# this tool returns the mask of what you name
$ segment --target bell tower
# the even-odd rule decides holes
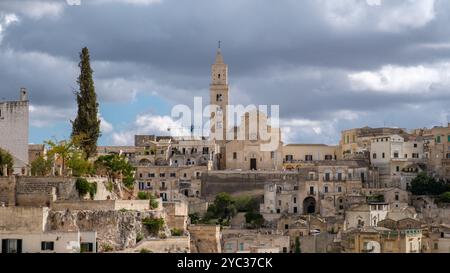
[[[226,168],[226,152],[227,132],[227,113],[229,101],[228,71],[228,65],[224,63],[224,60],[222,55],[219,40],[219,42],[216,54],[215,62],[212,66],[211,73],[210,96],[210,105],[213,107],[210,110],[211,114],[210,127],[211,125],[210,138],[213,140],[219,145],[220,149],[218,164],[218,168],[222,170]]]
[[[211,109],[211,138],[216,140],[220,145],[224,144],[226,139],[227,125],[227,107],[229,103],[228,71],[228,65],[224,63],[219,40],[219,45],[216,53],[216,57],[215,62],[212,66],[211,73],[210,96],[210,105],[216,106],[215,109]]]

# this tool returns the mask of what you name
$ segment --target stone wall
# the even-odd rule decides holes
[[[2,234],[9,233],[19,233],[23,232],[28,233],[33,233],[31,232],[39,233],[43,232],[46,223],[48,211],[48,208],[17,207],[0,207],[0,231]]]
[[[171,229],[176,228],[185,231],[187,227],[188,211],[187,204],[183,202],[164,202],[163,205],[164,208],[166,213],[166,222],[170,230]]]
[[[220,226],[212,225],[190,225],[188,228],[191,238],[191,252],[196,253],[222,253],[221,244],[221,239]]]
[[[53,202],[51,206],[52,210],[57,211],[64,211],[68,209],[71,210],[114,210],[115,206],[115,200],[81,200],[77,201],[63,200],[59,200],[61,201],[57,201]]]
[[[19,206],[49,206],[53,200],[53,191],[55,191],[57,201],[58,200],[79,200],[79,196],[75,186],[76,178],[62,177],[32,177],[18,176],[16,179],[16,204]]]
[[[179,236],[177,237],[171,237],[163,239],[148,239],[140,242],[133,248],[125,250],[124,252],[133,252],[150,251],[153,253],[190,253],[190,236]]]
[[[279,181],[287,179],[299,181],[300,174],[280,172],[266,172],[252,171],[244,172],[222,171],[211,171],[213,172],[203,173],[201,178],[202,182],[202,197],[212,201],[219,192],[226,192],[232,194],[260,196],[264,195],[264,187],[265,183],[273,181]]]
[[[9,176],[11,177],[0,177],[0,207],[3,203],[3,205],[10,206],[14,206],[16,202],[15,199],[15,191],[16,181],[14,176]]]

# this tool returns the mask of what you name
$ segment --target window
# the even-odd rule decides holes
[[[286,155],[285,157],[286,161],[289,161],[287,162],[292,161],[293,161],[293,155]]]
[[[165,177],[165,173],[160,173],[160,177]]]
[[[170,173],[170,177],[176,177],[176,173]]]
[[[140,174],[139,172],[139,177],[142,178],[143,177],[141,172]]]
[[[399,153],[398,152],[394,152],[394,158],[399,158]]]
[[[327,193],[328,193],[328,186],[325,186],[324,188],[324,192]]]
[[[342,192],[342,189],[339,185],[338,190],[338,192]]]
[[[347,135],[346,138],[346,142],[348,145],[349,141],[349,135]]]
[[[216,100],[217,102],[221,102],[223,99],[223,95],[221,94],[217,94],[216,96]]]
[[[80,252],[83,253],[92,253],[93,251],[93,243],[88,243],[82,242],[80,245]]]
[[[298,198],[294,197],[293,202],[295,205],[297,203],[297,199]]]
[[[441,143],[441,137],[439,136],[436,137],[436,142],[439,143]]]
[[[377,158],[377,154],[375,153],[374,152],[372,156],[374,160],[375,159]]]
[[[44,251],[53,251],[54,249],[54,242],[46,241],[42,241],[41,244],[41,250]]]
[[[382,158],[385,158],[385,153],[382,153]]]
[[[310,173],[309,175],[309,179],[312,180],[314,180],[315,175],[313,174],[315,173]]]
[[[403,156],[406,158],[408,158],[408,155],[406,154]]]
[[[155,177],[155,173],[149,173],[149,177]]]
[[[333,158],[333,156],[331,155],[325,155],[325,160],[332,160]]]
[[[419,154],[417,153],[413,153],[412,156],[412,158],[419,158]]]
[[[244,249],[244,243],[240,243],[239,245],[240,251],[243,251]]]
[[[400,171],[400,167],[398,166],[396,166],[396,172],[399,172]]]
[[[310,188],[310,194],[313,195],[314,193],[314,188],[312,185]]]
[[[447,142],[450,142],[450,135],[448,135],[447,138]],[[0,115],[1,117],[1,113]]]
[[[218,79],[220,79],[220,74],[218,74]]]
[[[417,148],[418,146],[416,142],[414,145],[414,148]]]
[[[305,155],[305,161],[313,161],[313,156],[311,155]]]
[[[325,181],[330,181],[330,173],[325,173]]]
[[[2,239],[2,253],[22,253],[22,240],[20,239]]]
[[[288,230],[289,229],[289,225],[287,224],[285,224],[285,230]]]
[[[237,153],[235,152],[233,152],[233,159],[237,159]]]
[[[298,212],[297,207],[294,207],[293,210],[294,213],[297,213]]]
[[[275,152],[273,151],[271,151],[271,159],[274,159],[275,157]]]
[[[399,201],[399,193],[395,193],[395,200],[398,201]]]
[[[338,181],[341,181],[342,179],[342,173],[338,173]]]

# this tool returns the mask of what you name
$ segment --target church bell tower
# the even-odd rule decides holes
[[[224,63],[224,60],[222,55],[219,40],[219,43],[216,54],[215,62],[212,66],[211,73],[210,96],[210,105],[213,106],[211,110],[211,129],[210,136],[220,147],[219,169],[225,169],[226,163],[226,152],[225,145],[227,141],[227,110],[229,102],[228,70],[228,65]]]

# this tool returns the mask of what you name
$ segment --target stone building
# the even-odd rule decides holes
[[[341,214],[352,204],[365,201],[362,191],[363,186],[373,175],[367,163],[363,161],[323,161],[303,166],[297,170],[298,175],[293,175],[292,180],[277,181],[267,182],[264,189],[264,200],[260,210],[263,215],[278,214],[284,213],[297,214],[319,214],[322,216],[333,216]],[[286,175],[286,178],[291,176]]]
[[[29,161],[28,154],[29,123],[29,104],[27,90],[21,87],[18,101],[12,101],[0,102],[0,148],[1,148],[9,152],[13,156],[14,162],[14,174],[26,175]]]
[[[309,162],[330,160],[336,160],[338,156],[338,146],[330,146],[322,144],[289,144],[284,146],[282,155],[283,159],[283,169],[288,170],[293,170],[298,168]]]
[[[438,126],[428,129],[423,132],[424,137],[429,140],[426,147],[429,170],[431,174],[443,179],[450,180],[450,123],[448,123],[447,127],[442,126]]]
[[[222,229],[222,245],[223,253],[259,253],[263,252],[280,253],[290,253],[290,237],[281,234],[271,230],[259,230],[237,229]]]
[[[63,231],[49,230],[47,225],[49,209],[45,207],[41,208],[31,207],[0,207],[0,231],[1,253],[68,253],[91,252],[97,252],[96,245],[96,239],[97,233],[94,231]]]
[[[394,134],[395,135],[384,135],[371,138],[370,147],[370,156],[371,164],[379,169],[380,178],[380,182],[383,187],[401,187],[401,181],[407,179],[402,177],[402,171],[411,168],[411,164],[426,163],[426,157],[424,151],[424,143],[423,139],[413,138],[409,139],[402,136]],[[407,177],[410,179],[412,173],[408,173]]]
[[[404,136],[408,135],[405,129],[397,128],[391,128],[387,127],[379,128],[364,127],[362,128],[356,128],[342,131],[341,138],[339,143],[340,151],[340,157],[349,159],[360,158],[364,158],[368,159],[370,150],[371,138],[384,135],[398,134]]]
[[[139,191],[150,192],[160,197],[165,201],[172,201],[185,198],[186,197],[199,197],[201,194],[201,177],[202,173],[207,171],[207,166],[145,166],[139,165],[136,170],[135,191],[136,196]]]
[[[36,159],[40,157],[45,157],[47,152],[46,148],[44,144],[30,144],[28,147],[28,155],[30,164]]]

